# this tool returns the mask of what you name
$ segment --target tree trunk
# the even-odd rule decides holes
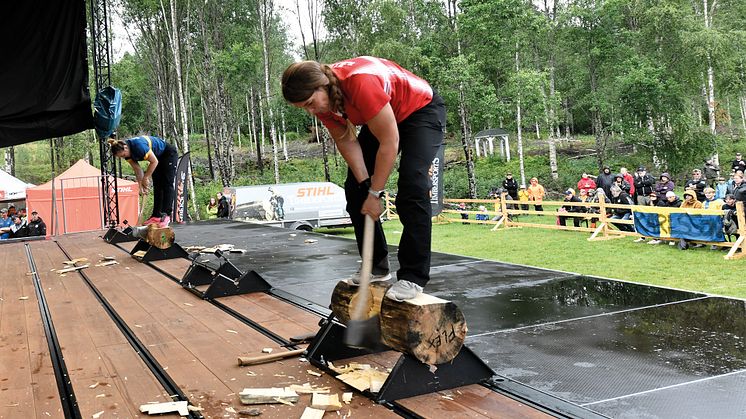
[[[317,142],[321,142],[322,148],[322,154],[324,170],[324,177],[327,182],[331,181],[330,171],[329,167],[328,150],[328,144],[325,136],[319,134],[320,129],[317,118],[313,116],[314,127],[314,131],[317,141]]]
[[[461,142],[466,161],[469,195],[471,199],[477,199],[476,180],[473,158],[471,152],[470,143],[471,139],[470,124],[467,108],[465,93],[465,89],[463,81],[459,81],[459,112],[462,134]],[[458,30],[457,6],[458,0],[449,0],[449,8],[452,8],[453,14],[451,20],[456,38],[457,53],[458,57],[462,57],[462,49],[460,37]]]
[[[5,149],[5,171],[15,177],[15,153],[14,146],[10,146]]]
[[[273,4],[273,0],[261,0],[259,3],[260,32],[262,40],[263,68],[264,68],[264,87],[265,93],[264,98],[268,116],[268,122],[270,130],[270,138],[272,143],[274,172],[275,183],[280,183],[278,153],[277,136],[272,106],[269,101],[270,95],[270,80],[269,55],[269,24],[272,20]]]
[[[203,128],[203,135],[205,136],[209,169],[211,181],[215,181],[215,176],[214,165],[213,165],[210,135],[209,134],[206,127],[206,123],[204,107],[204,97],[201,96],[200,101],[201,105],[201,109]]]
[[[247,94],[245,95],[246,113],[248,131],[249,143],[248,150],[250,155],[253,148],[254,134],[253,114],[249,106],[249,95]]]
[[[262,151],[264,132],[263,126],[264,126],[263,118],[263,114],[261,114],[261,106],[260,111],[261,120],[260,124],[261,128],[261,140],[257,135],[256,124],[256,120],[254,98],[254,94],[253,85],[250,88],[251,117],[251,128],[253,136],[255,142],[257,162],[257,166],[261,175],[263,172],[263,168]]]
[[[287,148],[287,143],[286,128],[285,123],[284,112],[281,112],[281,117],[282,139],[282,144],[283,150],[284,160],[287,161],[289,160]]]
[[[746,96],[741,96],[739,99],[742,127],[743,130],[742,135],[746,135]]]
[[[519,157],[519,162],[521,181],[522,186],[526,185],[526,178],[524,164],[523,142],[522,135],[522,129],[521,110],[520,97],[516,101],[516,115],[517,137],[517,150]]]
[[[259,102],[260,130],[261,142],[260,140],[262,150],[264,148],[265,138],[265,127],[264,112],[264,108],[262,105],[262,94],[260,93],[258,98]],[[260,149],[259,145],[257,145],[258,159],[261,158]],[[260,163],[260,171],[263,172],[263,163]]]

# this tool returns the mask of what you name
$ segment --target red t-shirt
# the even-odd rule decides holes
[[[350,122],[356,125],[362,125],[377,115],[387,103],[391,104],[397,123],[401,122],[413,113],[426,105],[432,100],[433,92],[429,84],[425,81],[391,61],[374,57],[365,56],[338,62],[331,65],[332,70],[339,80],[344,97],[344,103],[345,113]],[[316,115],[326,127],[338,126],[343,127],[347,126],[344,116],[331,112]]]

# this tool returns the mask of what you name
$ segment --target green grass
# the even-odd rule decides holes
[[[674,246],[634,243],[630,237],[604,241],[588,242],[589,233],[531,228],[515,228],[490,231],[492,226],[473,224],[450,223],[433,226],[433,251],[469,256],[490,260],[520,264],[674,288],[740,298],[746,298],[746,279],[742,274],[746,264],[744,260],[727,261],[723,259],[726,251],[701,248],[683,251]],[[398,220],[383,223],[389,243],[397,243],[402,227]],[[319,231],[353,238],[352,229],[319,230]]]

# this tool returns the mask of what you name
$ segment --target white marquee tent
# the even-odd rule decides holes
[[[0,170],[0,202],[7,201],[13,201],[24,200],[26,197],[26,189],[36,185],[24,182],[17,178],[2,170]]]

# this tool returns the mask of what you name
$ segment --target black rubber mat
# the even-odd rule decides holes
[[[609,404],[592,404],[601,401],[692,382],[695,387],[698,380],[746,369],[746,309],[743,301],[708,297],[699,299],[576,320],[546,324],[470,338],[469,344],[497,373],[551,394],[605,413],[602,409]]]
[[[428,293],[456,302],[465,314],[469,328],[468,345],[500,375],[551,395],[611,417],[636,418],[715,418],[746,417],[746,333],[746,302],[620,281],[578,276],[573,274],[434,252],[432,259],[431,280],[426,289]],[[254,269],[277,288],[325,307],[337,282],[357,272],[360,260],[354,241],[333,236],[225,221],[213,221],[174,226],[178,243],[208,246],[226,243],[248,250],[245,254],[229,254],[229,258],[242,270]],[[390,246],[392,271],[397,268],[395,246]]]

